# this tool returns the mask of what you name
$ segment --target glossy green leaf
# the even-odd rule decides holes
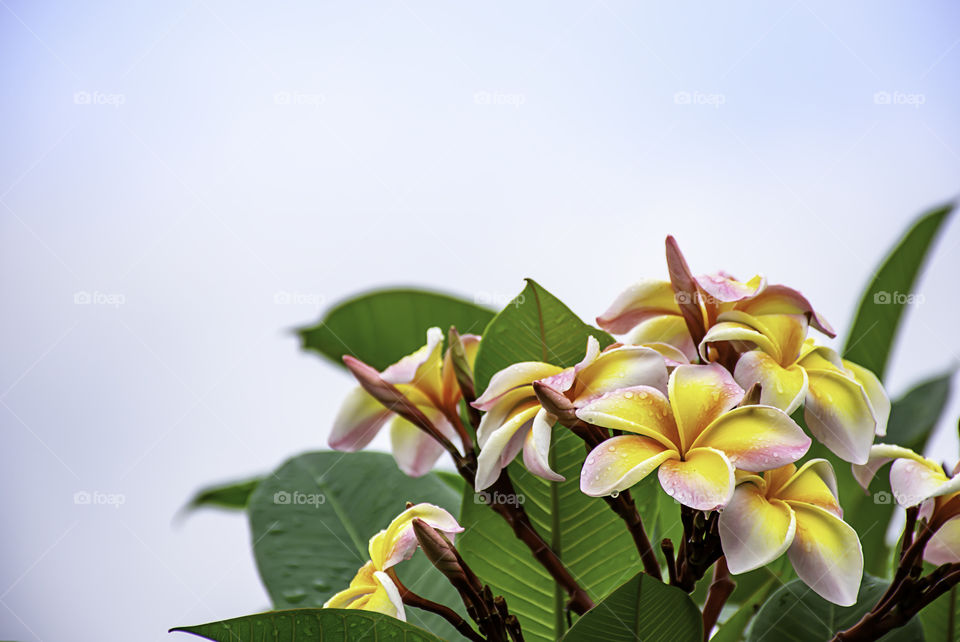
[[[564,367],[576,364],[585,355],[587,336],[594,335],[602,348],[614,342],[608,334],[585,323],[573,314],[567,306],[531,279],[527,279],[525,289],[505,307],[485,329],[475,364],[475,379],[478,395],[484,390],[493,374],[512,364],[523,361],[541,361]]]
[[[844,357],[872,371],[882,380],[885,374],[887,363],[905,307],[911,302],[914,286],[921,271],[930,248],[944,222],[955,206],[951,203],[933,210],[920,217],[905,234],[897,245],[890,251],[864,291],[843,351]]]
[[[526,472],[518,458],[509,468],[514,485],[534,526],[594,600],[601,599],[641,568],[635,546],[622,522],[602,499],[586,497],[579,491],[579,474],[587,452],[581,439],[559,426],[555,427],[550,465],[567,480],[561,483],[548,483]],[[479,501],[478,496],[470,492],[465,494],[460,521],[466,529],[458,545],[467,562],[496,593],[504,595],[511,611],[519,617],[526,641],[555,640],[566,630],[565,595],[501,518]],[[567,307],[531,280],[522,293],[487,326],[476,364],[479,387],[484,387],[492,374],[517,361],[546,359],[562,366],[572,365],[583,358],[588,335],[597,336],[603,346],[613,341],[607,335],[583,323]],[[638,485],[633,491],[642,515],[653,525],[657,515],[655,478]]]
[[[932,641],[950,641],[960,639],[960,588],[954,586],[951,590],[942,595],[922,610],[918,615],[927,640]],[[934,566],[929,564],[925,564],[925,572],[933,571]]]
[[[386,289],[366,293],[338,304],[328,312],[317,325],[298,330],[303,349],[317,352],[341,366],[342,355],[349,354],[380,370],[424,345],[427,329],[436,325],[445,331],[450,326],[456,326],[461,334],[471,333],[479,334],[494,315],[493,311],[464,300],[440,293],[413,289]]]
[[[285,463],[272,475],[264,479],[250,498],[249,511],[255,559],[263,582],[276,608],[316,607],[347,586],[361,565],[369,559],[368,542],[370,537],[387,526],[394,517],[404,510],[406,502],[428,502],[441,506],[456,516],[461,496],[433,473],[420,478],[410,478],[399,471],[390,455],[371,452],[316,452],[298,456]],[[423,596],[456,608],[460,606],[459,597],[442,575],[432,567],[421,551],[413,558],[395,567],[400,578],[410,589]],[[407,608],[409,621],[448,638],[457,638],[455,630],[438,616]]]
[[[250,479],[221,485],[207,487],[197,492],[188,505],[186,510],[191,510],[202,507],[213,507],[234,510],[241,510],[246,507],[250,496],[260,482],[261,478]]]
[[[771,592],[779,585],[776,578],[769,575],[766,580],[743,601],[733,614],[728,617],[718,628],[717,633],[709,639],[713,642],[740,642],[743,638],[752,618]],[[740,578],[734,578],[738,583]]]
[[[355,642],[367,641],[390,642],[440,642],[440,638],[420,628],[383,614],[354,610],[330,609],[299,609],[268,612],[199,625],[173,628],[170,632],[185,632],[217,642],[260,642],[268,640],[275,642]]]
[[[849,607],[841,607],[824,600],[798,579],[790,582],[779,589],[765,602],[754,619],[747,637],[748,642],[754,642],[774,640],[785,642],[808,642],[812,640],[829,640],[838,632],[845,630],[857,623],[876,603],[886,590],[888,582],[868,575],[863,578],[856,605]],[[918,619],[914,618],[905,626],[890,632],[880,639],[886,642],[920,642],[924,640],[923,631]]]
[[[563,638],[564,642],[594,642],[601,639],[607,642],[632,642],[639,640],[646,642],[701,642],[703,635],[701,612],[685,592],[641,573],[637,575],[614,591],[593,609],[579,619]]]
[[[927,380],[915,386],[893,404],[886,437],[879,439],[883,442],[897,444],[922,452],[945,408],[951,391],[953,371]]]

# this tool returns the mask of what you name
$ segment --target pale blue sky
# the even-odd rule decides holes
[[[665,275],[661,243],[668,232],[677,236],[695,271],[759,272],[802,289],[838,329],[847,327],[857,295],[877,261],[915,214],[960,192],[960,6],[950,2],[526,2],[243,3],[219,1],[36,3],[0,0],[0,249],[2,297],[0,395],[3,554],[0,558],[0,638],[23,640],[164,640],[167,627],[245,614],[268,606],[253,564],[244,518],[204,512],[176,525],[171,518],[197,486],[271,469],[292,453],[325,447],[326,431],[350,380],[319,359],[301,354],[287,329],[313,321],[325,304],[376,284],[423,284],[486,300],[507,301],[531,275],[590,320],[636,277]],[[960,233],[954,220],[940,241],[892,362],[889,383],[894,397],[914,381],[960,360],[956,330]],[[938,457],[957,458],[955,400],[936,446]],[[78,490],[123,496],[123,506],[76,505]],[[73,303],[80,292],[91,294],[90,305]]]

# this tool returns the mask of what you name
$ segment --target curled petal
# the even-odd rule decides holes
[[[412,477],[420,477],[429,472],[444,451],[444,447],[432,437],[417,426],[402,417],[396,416],[390,424],[390,435],[392,451],[399,468],[406,474]],[[438,430],[450,440],[456,439],[456,431],[441,412],[432,408],[424,408],[424,412]]]
[[[613,334],[624,334],[645,320],[662,315],[681,315],[670,281],[645,280],[631,286],[617,297],[605,313],[596,318],[598,325],[603,329]]]
[[[669,379],[669,397],[678,429],[681,451],[690,447],[703,430],[719,416],[738,405],[744,396],[744,392],[726,369],[716,364],[701,366],[697,365],[681,366],[675,368]]]
[[[863,387],[866,393],[877,422],[875,433],[881,437],[885,436],[888,421],[891,409],[891,403],[879,379],[869,370],[848,360],[844,360],[843,365]]]
[[[796,290],[782,285],[769,285],[761,292],[752,298],[737,304],[737,308],[753,315],[782,314],[804,314],[809,320],[810,325],[830,337],[835,337],[836,333],[826,320],[814,310],[809,301]]]
[[[588,338],[586,352],[584,357],[579,363],[572,367],[564,368],[561,372],[541,380],[540,383],[549,388],[560,393],[565,393],[571,389],[577,380],[580,372],[595,362],[600,353],[599,341],[591,334]]]
[[[579,405],[604,393],[623,388],[643,385],[655,388],[665,393],[667,385],[667,371],[664,357],[658,352],[649,348],[638,346],[623,346],[602,353],[591,363],[583,368],[577,375],[573,393],[574,404]]]
[[[748,389],[755,384],[759,384],[761,388],[760,403],[778,408],[789,414],[800,406],[806,395],[808,384],[806,370],[794,364],[784,369],[773,357],[760,350],[751,350],[741,355],[734,370],[734,378],[741,387]]]
[[[627,344],[653,346],[657,344],[667,344],[683,354],[685,358],[677,362],[689,362],[697,359],[697,347],[690,335],[685,321],[681,316],[665,315],[643,321],[623,337],[623,342]]]
[[[357,387],[348,394],[341,406],[328,439],[329,446],[336,450],[351,452],[364,448],[376,435],[392,413],[361,387]]]
[[[780,355],[779,347],[759,330],[743,323],[726,320],[731,314],[721,315],[721,320],[710,328],[700,343],[699,352],[703,361],[708,361],[708,348],[710,343],[730,342],[740,350],[747,350],[755,347],[770,355],[776,361]]]
[[[697,510],[709,511],[723,508],[733,495],[735,483],[734,467],[724,453],[713,448],[699,447],[686,452],[682,461],[675,459],[664,462],[659,468],[658,475],[662,486],[666,493],[684,505]]]
[[[640,481],[664,462],[679,457],[677,451],[667,448],[659,441],[636,435],[625,435],[608,439],[594,449],[588,456],[581,471],[580,487],[584,494],[595,497],[604,496],[627,489]]]
[[[758,472],[779,467],[797,460],[805,454],[810,446],[811,440],[795,422],[781,410],[769,406],[752,405],[736,408],[720,416],[703,431],[692,444],[693,448],[707,446],[724,452],[736,468],[752,472]]]
[[[385,573],[381,571],[377,571],[373,574],[375,579],[380,586],[370,597],[363,610],[378,612],[394,617],[402,621],[406,621],[405,611],[400,593],[398,589],[390,577]]]
[[[809,382],[804,414],[807,425],[814,436],[839,457],[851,463],[862,464],[867,462],[877,424],[868,398],[862,386],[851,377],[834,371],[807,369]]]
[[[824,459],[812,459],[803,464],[776,492],[776,497],[789,502],[803,502],[821,507],[842,518],[842,510],[839,503],[837,482],[835,473],[829,462]]]
[[[551,442],[553,426],[556,422],[556,417],[541,408],[535,416],[531,428],[526,436],[523,447],[523,459],[525,467],[532,473],[549,481],[564,481],[565,478],[552,470],[549,463],[549,451]]]
[[[642,346],[659,352],[664,359],[666,367],[673,367],[681,365],[690,365],[690,357],[681,349],[669,343],[659,342],[645,342]],[[692,347],[692,340],[690,344]]]
[[[916,506],[928,498],[944,495],[956,490],[957,483],[951,483],[939,466],[929,461],[917,461],[910,459],[896,459],[890,469],[890,481],[891,489],[898,504],[904,507]]]
[[[960,516],[952,518],[943,524],[928,542],[924,551],[924,560],[932,564],[938,565],[960,562]]]
[[[381,375],[384,381],[393,384],[411,384],[420,389],[436,402],[441,404],[443,387],[442,376],[442,365],[443,359],[442,350],[443,334],[440,328],[434,327],[427,330],[427,343],[418,350],[385,369]]]
[[[378,570],[385,570],[404,560],[410,559],[416,550],[418,543],[413,527],[413,521],[418,518],[435,529],[451,536],[464,530],[450,513],[441,507],[427,503],[420,503],[408,508],[395,518],[386,529],[373,536],[369,543],[369,553],[374,567]]]
[[[524,408],[537,401],[533,386],[522,386],[509,391],[499,397],[496,403],[491,406],[482,417],[477,430],[477,442],[481,449],[483,448],[492,433],[502,426],[518,409]]]
[[[784,502],[778,499],[768,500],[757,486],[751,483],[743,483],[737,487],[731,500],[720,514],[718,526],[723,551],[731,573],[739,574],[764,566],[781,556],[789,547],[793,540],[796,528],[796,522],[793,510]]]
[[[908,448],[890,444],[875,444],[870,449],[867,463],[852,465],[852,472],[853,476],[863,489],[867,490],[871,481],[879,469],[887,463],[895,459],[902,458],[910,459],[923,462],[924,458]]]
[[[673,236],[667,236],[665,244],[667,265],[671,284],[676,294],[676,301],[693,340],[698,344],[702,339],[706,331],[703,304],[713,307],[717,303],[713,301],[704,301],[699,288],[681,251],[676,240]]]
[[[705,294],[718,302],[724,303],[740,301],[754,296],[766,287],[765,279],[758,275],[746,282],[741,282],[724,273],[718,273],[702,275],[695,277],[697,284]]]
[[[521,386],[532,384],[533,381],[546,378],[561,372],[562,368],[541,362],[521,362],[511,365],[493,375],[485,391],[472,405],[479,410],[486,412],[505,394]]]
[[[481,448],[477,463],[477,471],[475,481],[475,487],[477,491],[484,490],[495,482],[503,469],[515,458],[522,448],[528,431],[534,418],[541,408],[535,401],[531,404],[526,404],[512,414],[506,422],[492,433]]]
[[[792,564],[800,579],[823,598],[841,606],[850,606],[855,604],[863,572],[863,557],[860,541],[855,530],[832,513],[819,507],[799,502],[790,504],[796,515],[796,534],[788,554]]]
[[[597,426],[631,432],[656,440],[666,448],[679,450],[679,438],[668,399],[662,392],[647,386],[636,386],[615,391],[602,395],[576,411],[577,417],[586,422]]]
[[[334,595],[324,603],[323,608],[359,608],[360,604],[365,604],[370,595],[380,586],[373,577],[376,569],[372,561],[367,561],[358,571],[350,583],[348,588],[341,591]]]

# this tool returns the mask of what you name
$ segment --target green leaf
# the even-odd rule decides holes
[[[317,352],[341,366],[342,355],[349,354],[377,369],[381,370],[424,345],[427,329],[436,325],[445,331],[452,324],[463,334],[470,333],[479,334],[495,314],[491,310],[445,294],[413,289],[386,289],[371,292],[343,301],[330,310],[316,326],[298,329],[303,349]]]
[[[298,609],[294,610],[268,612],[199,625],[173,628],[170,632],[185,632],[217,642],[260,642],[266,640],[277,642],[357,642],[366,640],[412,642],[440,642],[440,638],[420,628],[383,614],[356,610],[330,609]]]
[[[943,223],[955,207],[952,203],[933,210],[921,216],[886,257],[862,295],[843,353],[844,357],[872,371],[883,380],[889,356],[905,307],[909,301],[929,250]]]
[[[880,440],[886,443],[893,443],[922,452],[946,405],[951,389],[953,370],[947,373],[922,382],[911,389],[893,404],[887,430],[887,436]]]
[[[608,642],[632,642],[639,640],[646,642],[700,642],[703,636],[702,621],[699,609],[681,589],[667,585],[645,574],[641,573],[618,588],[594,608],[580,618],[563,638],[564,642],[593,642],[597,640]]]
[[[946,640],[944,641],[956,640],[960,634],[960,588],[954,586],[951,590],[942,595],[922,610],[918,615],[927,640],[935,641]],[[929,564],[924,564],[926,573],[936,567]]]
[[[214,507],[233,510],[241,510],[246,507],[249,497],[261,481],[260,477],[216,486],[211,486],[200,490],[190,501],[186,509],[191,510],[202,507]]]
[[[347,587],[361,565],[369,559],[368,542],[370,537],[387,526],[394,517],[404,510],[406,502],[428,502],[443,507],[455,515],[461,498],[448,484],[433,474],[411,479],[399,471],[390,455],[371,452],[315,452],[301,455],[290,460],[261,482],[250,498],[249,511],[255,559],[263,582],[276,608],[319,607],[335,593]],[[461,604],[458,596],[441,573],[432,567],[421,551],[413,558],[395,567],[401,580],[414,592],[454,608]],[[408,620],[447,638],[458,638],[455,630],[440,617],[415,609],[407,609]]]
[[[568,481],[549,483],[528,473],[517,460],[509,468],[514,485],[534,526],[594,600],[601,599],[641,568],[633,541],[622,522],[602,499],[586,497],[579,489],[579,474],[587,452],[582,440],[560,426],[554,428],[551,466]],[[566,629],[565,594],[514,535],[503,519],[481,503],[484,496],[465,492],[460,522],[466,529],[457,544],[466,560],[482,579],[506,599],[512,613],[518,616],[527,642],[558,639]],[[595,335],[603,346],[612,342],[609,336],[582,322],[567,307],[530,279],[524,291],[494,319],[485,331],[475,366],[479,387],[485,387],[491,375],[516,361],[545,359],[563,367],[577,363],[585,353],[587,336]],[[655,477],[638,485],[632,492],[643,517],[654,525],[657,511]]]
[[[716,634],[709,639],[713,642],[738,642],[742,640],[745,632],[757,610],[774,588],[778,585],[775,577],[770,576],[741,604],[737,610],[720,625]],[[738,583],[738,589],[740,580],[737,576],[735,579]]]
[[[475,379],[478,396],[486,387],[494,373],[512,364],[523,361],[541,361],[564,367],[574,365],[582,359],[585,353],[587,337],[591,335],[597,338],[602,348],[614,342],[610,335],[583,322],[571,312],[569,308],[531,279],[527,279],[525,289],[507,305],[484,330],[475,365]]]
[[[850,607],[841,607],[824,600],[798,579],[790,582],[779,589],[764,603],[753,622],[747,637],[748,642],[768,640],[807,642],[811,640],[829,640],[838,632],[853,626],[873,607],[886,590],[888,582],[865,574],[859,593],[857,603]],[[879,639],[889,642],[916,642],[924,640],[923,631],[918,619],[914,618],[905,626],[892,631]]]

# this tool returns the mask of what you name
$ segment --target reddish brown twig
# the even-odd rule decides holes
[[[714,567],[713,579],[709,588],[707,597],[703,607],[702,615],[704,634],[704,642],[708,640],[724,605],[736,586],[730,575],[725,558],[721,557],[716,563]]]

